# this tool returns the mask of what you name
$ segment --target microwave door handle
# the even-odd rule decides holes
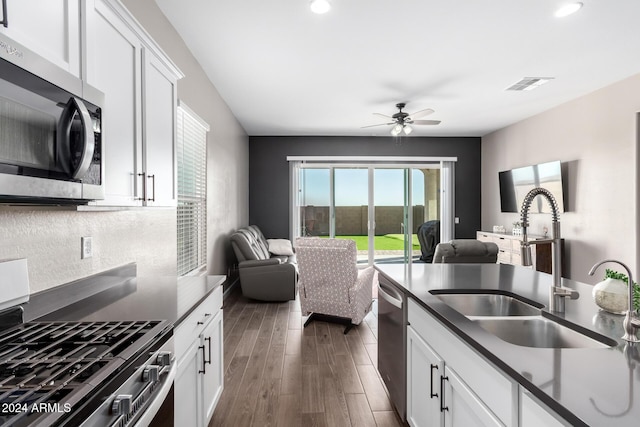
[[[75,170],[69,172],[73,179],[81,179],[85,175],[91,164],[94,152],[95,146],[93,131],[93,125],[91,117],[86,107],[82,101],[75,97],[71,97],[65,107],[60,119],[61,135],[64,141],[58,148],[59,158],[63,162],[63,167],[67,168],[71,164],[70,159],[70,132],[73,119],[76,111],[78,111],[83,131],[84,138],[81,157],[78,165]]]
[[[8,27],[7,8],[6,0],[2,0],[2,6],[3,16],[3,20],[1,21],[0,22],[5,28]]]

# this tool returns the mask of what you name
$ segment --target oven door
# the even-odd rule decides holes
[[[137,427],[144,427],[148,426],[157,427],[172,427],[174,424],[174,381],[176,368],[174,367],[173,377],[169,383],[168,381],[163,385],[163,389],[156,394],[153,401],[145,410],[135,425]]]
[[[138,427],[172,425],[173,421],[173,386],[177,368],[173,346],[173,338],[170,338],[160,349],[150,352],[144,358],[140,358],[132,363],[132,371],[127,374],[127,378],[112,392],[103,398],[101,406],[82,422],[81,427],[114,426],[127,427],[134,426]],[[156,420],[163,421],[156,424]],[[166,420],[170,424],[163,424]],[[76,416],[82,416],[79,412]],[[75,422],[72,418],[71,423]]]

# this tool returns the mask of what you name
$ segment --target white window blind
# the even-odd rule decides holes
[[[184,275],[206,264],[206,138],[209,126],[181,102],[177,112],[177,167],[178,189],[177,227],[178,254],[177,265],[177,275]]]

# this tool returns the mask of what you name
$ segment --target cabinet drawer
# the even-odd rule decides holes
[[[444,360],[446,365],[455,371],[491,411],[507,426],[517,426],[517,410],[511,402],[517,402],[518,385],[508,378],[481,355],[471,348],[433,317],[413,300],[408,299],[408,320],[411,326],[433,349]]]
[[[194,340],[197,340],[202,331],[221,309],[222,303],[222,286],[219,286],[199,305],[192,311],[192,313],[177,326],[175,332],[175,344],[177,360],[180,360]]]
[[[511,249],[511,239],[507,239],[506,237],[494,237],[494,242],[498,245],[499,249],[506,251],[510,251]]]
[[[510,264],[512,263],[511,254],[510,252],[507,252],[503,250],[499,250],[498,255],[498,263],[506,264]]]
[[[494,241],[493,237],[488,235],[488,234],[480,232],[477,232],[477,240],[479,240],[485,242],[492,242]]]
[[[516,265],[522,265],[522,258],[520,253],[512,253],[511,256],[511,264]]]
[[[521,240],[516,238],[515,238],[511,240],[511,250],[517,253],[519,253],[521,248]]]

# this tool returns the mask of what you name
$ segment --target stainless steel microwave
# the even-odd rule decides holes
[[[81,80],[7,39],[0,37],[0,202],[53,203],[83,203],[104,198],[104,169],[102,152],[103,144],[101,133],[103,94],[97,90],[84,84]]]

